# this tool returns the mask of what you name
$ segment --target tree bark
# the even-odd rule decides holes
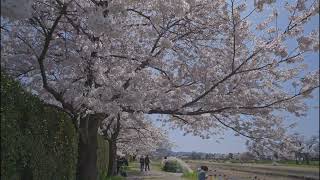
[[[78,153],[77,177],[77,180],[97,180],[98,171],[97,168],[97,146],[98,148],[97,139],[97,135],[99,123],[99,118],[98,118],[93,115],[89,115],[85,117],[80,119],[79,132]]]
[[[108,140],[109,146],[109,157],[108,172],[108,176],[113,176],[117,175],[117,140],[120,130],[121,126],[120,121],[120,114],[118,114],[116,118],[117,120],[115,125],[113,128],[113,132],[108,138],[108,131],[111,129],[109,129],[106,131],[105,132],[106,139]]]
[[[20,180],[33,180],[33,175],[32,168],[30,166],[31,164],[29,159],[27,163],[24,167],[23,164],[21,158],[18,162],[18,169],[21,171],[19,172],[21,177],[20,176]]]
[[[116,155],[117,151],[116,140],[114,139],[110,139],[109,141],[108,139],[109,145],[109,155],[108,172],[108,176],[113,176],[117,175],[117,153]]]

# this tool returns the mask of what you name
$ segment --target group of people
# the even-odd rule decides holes
[[[142,173],[143,169],[145,171],[150,171],[150,165],[149,167],[150,161],[149,157],[147,154],[146,157],[142,156],[141,156],[139,160],[140,164],[140,170]]]
[[[123,157],[117,156],[117,174],[121,174],[119,175],[126,177],[127,175],[127,174],[123,169],[124,166],[128,166],[129,164],[129,163],[126,157],[122,156]]]
[[[122,157],[118,156],[117,159],[117,174],[119,174],[126,177],[127,176],[126,172],[121,170],[121,167],[129,165],[127,160],[126,157]],[[140,161],[140,170],[141,172],[146,171],[150,171],[150,160],[148,155],[144,156],[140,156],[139,163]],[[206,166],[200,166],[202,167],[198,168],[198,180],[207,180],[208,178],[207,174],[208,170],[208,167]],[[167,160],[167,157],[165,157],[164,160]]]

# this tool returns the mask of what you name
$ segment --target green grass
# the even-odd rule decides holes
[[[154,168],[155,170],[162,171],[162,169],[161,162],[159,161],[152,161],[151,164],[151,168]]]
[[[313,166],[319,166],[319,161],[309,161],[309,164],[306,164],[306,162],[301,163],[303,162],[300,163],[302,164],[296,164],[296,161],[292,160],[288,160],[290,161],[279,161],[280,164],[293,165],[300,166],[298,165]]]
[[[183,175],[181,177],[187,180],[197,180],[198,176],[197,178],[197,173],[195,172],[185,172],[187,173],[183,173]]]
[[[276,162],[280,165],[288,166],[299,167],[319,167],[319,161],[310,161],[309,164],[306,164],[306,162],[301,162],[300,164],[296,164],[296,161],[294,160],[281,160]],[[272,161],[259,161],[261,160],[254,162],[257,164],[271,164],[274,162]]]
[[[140,174],[140,170],[139,166],[140,166],[138,162],[129,162],[129,165],[126,170],[129,176],[130,175],[138,175]]]
[[[300,164],[296,164],[296,161],[294,160],[281,160],[276,162],[280,165],[290,166],[301,167],[318,167],[320,166],[319,161],[310,161],[309,164],[306,164],[306,162],[301,162]],[[271,164],[274,162],[271,160],[249,160],[251,161],[242,162],[245,163],[262,164]],[[240,160],[229,160],[229,162],[234,163],[234,164],[241,163]],[[225,163],[228,161],[211,161],[214,162]]]
[[[125,180],[125,178],[120,176],[113,176],[111,177],[106,177],[106,179],[104,180]]]
[[[280,163],[280,165],[283,165],[293,167],[300,167],[315,168],[319,168],[319,164],[312,164],[310,163],[309,165],[305,164],[296,164],[284,163]]]

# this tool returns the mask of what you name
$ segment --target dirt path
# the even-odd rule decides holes
[[[182,173],[170,173],[162,171],[157,167],[151,165],[150,169],[152,170],[150,171],[146,171],[140,172],[140,171],[136,164],[135,165],[128,173],[128,177],[125,179],[130,180],[143,180],[147,179],[158,180],[183,180],[183,178],[181,178]]]

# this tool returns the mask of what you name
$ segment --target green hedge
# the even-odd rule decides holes
[[[43,106],[43,104],[38,98],[23,90],[19,83],[2,74],[1,75],[1,179],[19,180],[22,176],[26,179],[43,180],[43,179],[52,180],[70,180],[75,179],[77,156],[77,134],[68,115],[55,109]],[[99,177],[104,179],[107,174],[108,164],[108,143],[104,140],[102,136],[98,136],[98,156],[97,165],[99,172]]]
[[[99,179],[101,180],[105,180],[107,175],[108,167],[108,153],[109,148],[108,141],[104,140],[103,136],[98,136],[98,144],[97,157],[98,155],[97,161],[97,165],[99,173]]]
[[[1,73],[1,179],[8,179],[12,180],[24,178],[24,179],[45,180],[70,180],[75,179],[76,162],[77,152],[77,135],[69,118],[65,113],[59,112],[55,109],[44,107],[41,101],[36,97],[24,91],[19,84]]]

